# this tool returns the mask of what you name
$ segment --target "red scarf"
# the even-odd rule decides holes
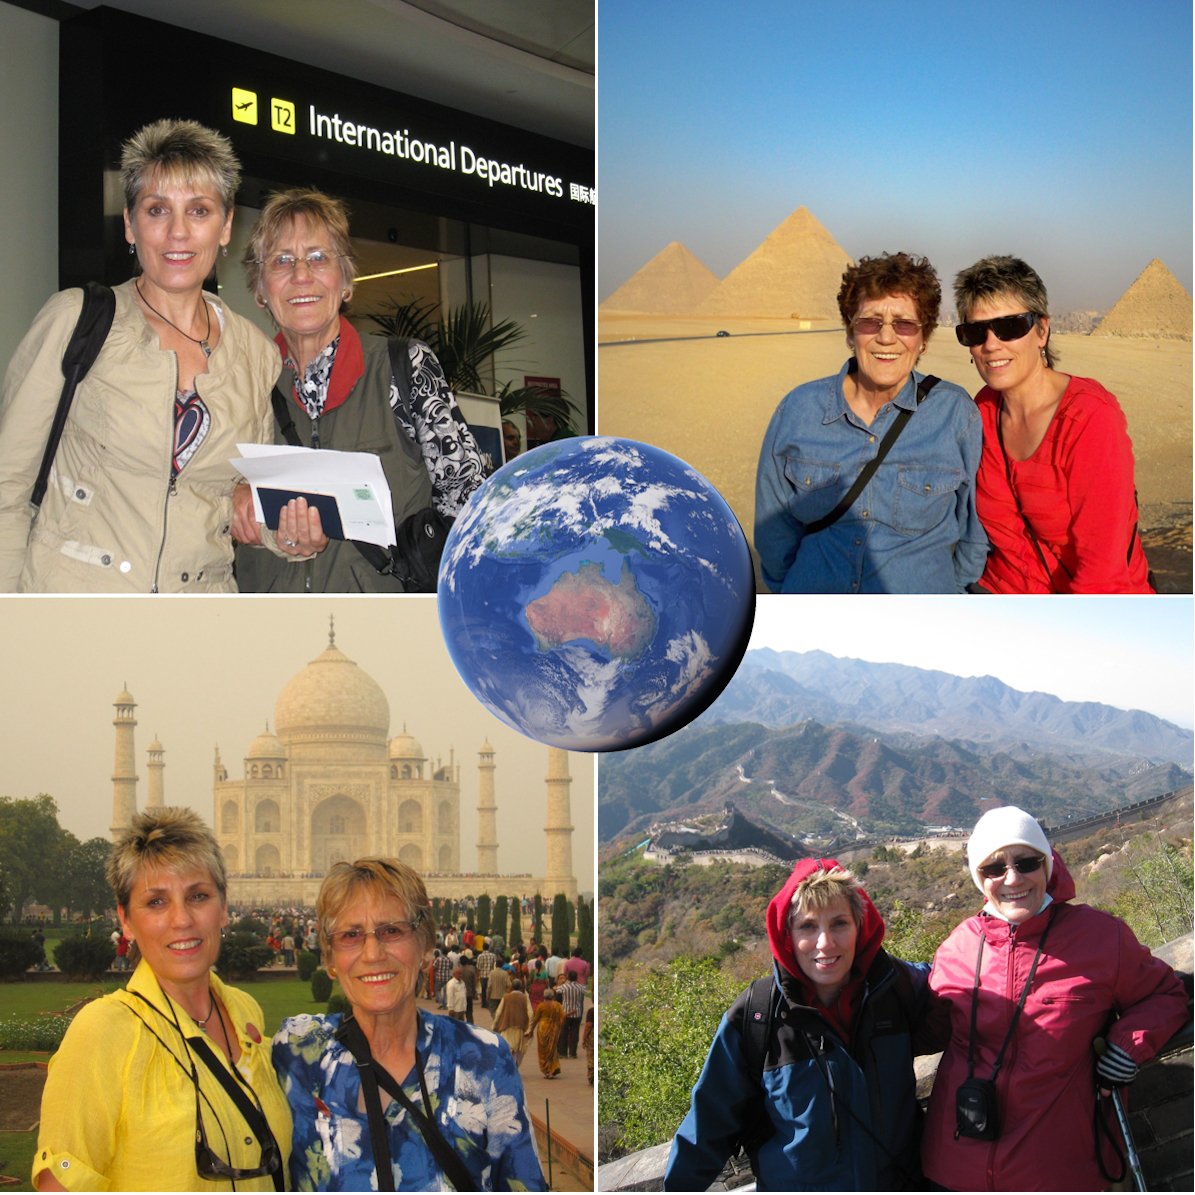
[[[339,344],[334,355],[327,395],[323,409],[324,414],[343,404],[364,373],[364,361],[362,343],[359,335],[348,321],[341,321],[339,328]],[[283,333],[279,332],[275,338],[284,362],[294,370],[293,359]],[[298,396],[296,388],[292,387],[292,398],[302,409],[304,405]],[[294,380],[297,385],[297,372]]]

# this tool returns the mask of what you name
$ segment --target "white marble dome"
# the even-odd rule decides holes
[[[381,688],[369,675],[335,646],[331,635],[329,646],[285,685],[276,701],[274,722],[277,736],[284,741],[307,737],[387,739],[389,728],[389,704]]]

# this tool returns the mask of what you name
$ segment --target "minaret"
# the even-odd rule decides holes
[[[165,805],[164,794],[164,749],[157,736],[147,749],[148,759],[148,788],[146,808],[159,808]]]
[[[126,687],[115,699],[116,714],[113,724],[115,728],[115,757],[113,777],[113,812],[110,830],[113,841],[130,825],[137,811],[137,786],[138,778],[135,771],[134,736],[136,702]]]
[[[561,748],[549,747],[548,752],[546,849],[546,869],[543,895],[549,899],[562,892],[573,901],[577,896],[577,882],[573,871],[571,845],[574,827],[571,823],[570,796],[571,780],[568,763],[568,753]]]
[[[494,748],[486,739],[479,750],[479,801],[478,806],[479,840],[477,845],[478,859],[478,872],[483,875],[494,875],[498,874],[496,817]]]

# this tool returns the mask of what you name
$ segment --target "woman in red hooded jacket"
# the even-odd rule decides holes
[[[1108,1187],[1120,1166],[1102,1129],[1096,1137],[1096,1080],[1104,1088],[1127,1083],[1188,1018],[1185,988],[1172,969],[1145,949],[1121,920],[1093,908],[1073,903],[1075,884],[1035,818],[1012,806],[989,811],[979,820],[968,843],[968,869],[987,901],[982,912],[959,926],[936,952],[930,980],[936,1015],[944,1008],[949,1011],[950,1039],[935,1079],[922,1151],[925,1175],[947,1190],[1098,1190]],[[1107,1051],[1098,1060],[1092,1043],[1106,1037]],[[959,1100],[959,1088],[966,1083],[975,1096]],[[1107,1125],[1111,1110],[1098,1110]],[[976,1091],[974,1080],[991,1085]],[[991,1126],[979,1136],[983,1120]]]
[[[926,997],[926,966],[892,958],[882,948],[884,921],[856,879],[833,859],[803,859],[768,906],[767,929],[774,961],[774,976],[756,981],[738,997],[722,1021],[692,1096],[691,1107],[675,1137],[664,1179],[664,1190],[705,1190],[740,1146],[747,1150],[760,1190],[892,1190],[919,1186],[913,1031],[921,1023]]]

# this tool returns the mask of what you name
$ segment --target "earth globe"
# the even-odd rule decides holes
[[[438,583],[438,610],[445,643],[456,668],[473,694],[501,720],[534,740],[570,750],[615,751],[642,745],[679,729],[708,707],[729,681],[747,648],[755,607],[753,567],[746,539],[731,509],[711,484],[689,465],[659,448],[627,439],[596,436],[555,441],[528,451],[500,468],[476,491],[456,521],[443,551]]]

